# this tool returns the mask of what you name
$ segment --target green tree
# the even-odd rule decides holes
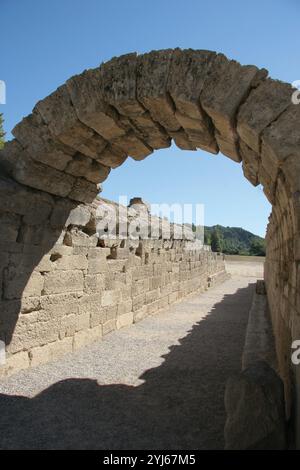
[[[0,113],[0,149],[3,148],[5,139],[4,140],[5,134],[3,127],[3,115],[4,114]]]
[[[220,232],[217,227],[215,227],[211,234],[211,248],[213,252],[222,252],[223,247],[222,240],[220,233]]]
[[[204,244],[207,245],[211,245],[211,237],[210,233],[206,230],[208,229],[204,229]]]
[[[266,255],[266,251],[265,240],[257,239],[259,238],[255,238],[251,241],[249,251],[252,256],[264,256]]]

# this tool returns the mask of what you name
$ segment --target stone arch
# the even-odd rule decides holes
[[[296,380],[290,367],[290,353],[291,341],[300,335],[300,139],[300,107],[291,102],[293,90],[290,85],[269,78],[267,71],[251,65],[243,66],[221,54],[209,51],[172,49],[151,52],[143,55],[130,54],[115,58],[95,69],[89,70],[71,78],[54,92],[36,105],[31,114],[13,129],[14,140],[6,144],[0,155],[0,165],[3,176],[1,189],[4,210],[13,212],[17,206],[22,219],[21,239],[31,238],[38,233],[27,228],[34,226],[33,220],[46,221],[51,217],[51,232],[47,231],[43,252],[49,250],[57,241],[65,224],[85,217],[90,221],[90,215],[99,186],[108,176],[111,170],[122,164],[128,156],[141,161],[155,150],[170,147],[172,139],[182,150],[202,149],[215,154],[220,152],[243,166],[244,175],[254,185],[262,184],[266,196],[273,206],[267,232],[267,255],[265,274],[269,304],[275,333],[280,372],[285,382],[288,400],[291,392],[291,382]],[[27,203],[23,208],[25,191]]]

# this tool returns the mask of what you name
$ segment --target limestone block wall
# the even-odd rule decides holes
[[[95,231],[95,210],[102,201],[96,201],[90,205],[75,205],[62,199],[23,186],[3,177],[0,181],[1,205],[0,218],[1,222],[0,267],[1,282],[0,311],[0,339],[6,343],[6,364],[0,367],[0,376],[4,376],[25,368],[49,361],[61,355],[86,345],[112,331],[140,320],[148,315],[152,315],[190,293],[205,289],[215,281],[224,279],[225,275],[223,257],[209,251],[193,249],[189,239],[100,240]]]
[[[270,218],[267,233],[267,255],[265,265],[265,277],[269,304],[276,344],[279,372],[285,384],[287,418],[291,416],[291,412],[300,417],[299,390],[297,394],[297,384],[300,384],[300,375],[299,366],[293,366],[291,361],[292,341],[300,339],[300,289],[299,285],[300,275],[300,246],[294,232],[294,227],[300,227],[300,217],[296,218],[294,208],[297,203],[300,208],[300,194],[289,195],[282,186],[280,192],[280,199],[285,199],[284,204],[281,208],[274,207]]]

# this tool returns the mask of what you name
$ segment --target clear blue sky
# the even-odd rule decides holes
[[[244,64],[254,64],[268,69],[272,77],[291,82],[300,78],[300,40],[299,29],[300,5],[298,0],[217,0],[209,2],[200,0],[45,0],[0,0],[1,27],[0,31],[1,47],[0,79],[5,80],[7,87],[7,104],[0,106],[5,118],[5,129],[10,139],[10,131],[19,120],[30,112],[37,101],[46,96],[71,76],[87,68],[95,67],[114,56],[133,51],[143,52],[151,50],[178,46],[183,48],[208,49],[222,52]],[[140,164],[129,159],[122,167],[113,171],[104,185],[103,196],[117,200],[119,195],[141,196],[150,202],[183,203],[205,203],[205,221],[207,225],[218,224],[243,227],[258,234],[264,235],[270,208],[260,187],[254,189],[242,175],[241,166],[222,156],[214,156],[201,152],[182,152],[172,145],[171,149],[157,152]]]

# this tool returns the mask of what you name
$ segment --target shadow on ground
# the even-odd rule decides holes
[[[235,294],[225,295],[222,301],[216,304],[207,316],[193,327],[187,336],[180,340],[180,345],[171,347],[162,365],[146,371],[141,378],[146,382],[136,387],[119,384],[111,385],[98,385],[97,381],[86,379],[70,379],[58,382],[32,399],[18,396],[0,395],[0,449],[162,449],[223,449],[223,429],[225,421],[225,413],[223,400],[226,381],[229,375],[240,370],[242,352],[248,315],[253,291],[253,283],[245,288],[239,289]]]

